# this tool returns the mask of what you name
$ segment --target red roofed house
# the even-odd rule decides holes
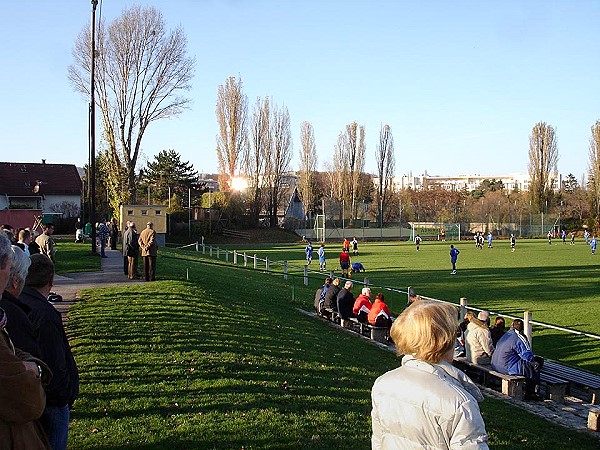
[[[82,181],[75,165],[71,164],[47,164],[43,159],[41,163],[22,163],[0,162],[0,215],[2,223],[10,223],[14,226],[20,226],[16,223],[11,223],[11,218],[19,215],[17,211],[28,210],[36,210],[38,215],[41,211],[45,214],[52,214],[63,217],[76,217],[80,214],[81,208]]]

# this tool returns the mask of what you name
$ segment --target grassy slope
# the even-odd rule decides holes
[[[91,256],[91,245],[88,243],[85,244],[75,243],[71,240],[64,240],[56,239],[56,273],[61,274],[79,272],[100,271],[100,258]]]
[[[269,449],[302,448],[370,448],[370,389],[375,378],[398,364],[394,355],[380,350],[363,340],[329,327],[326,323],[299,314],[291,300],[291,287],[283,282],[282,277],[187,260],[188,256],[165,251],[159,261],[159,275],[175,279],[189,271],[191,281],[165,281],[85,292],[84,299],[71,310],[68,330],[81,372],[81,395],[73,412],[70,447],[81,449],[189,449],[222,448]],[[481,405],[494,448],[524,448],[541,449],[567,447],[596,449],[599,442],[585,435],[554,426],[502,402],[488,399]],[[294,278],[296,295],[306,294]]]

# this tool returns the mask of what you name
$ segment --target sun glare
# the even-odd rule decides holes
[[[245,190],[248,186],[247,180],[241,177],[233,177],[231,183],[231,188],[236,191],[241,191]]]

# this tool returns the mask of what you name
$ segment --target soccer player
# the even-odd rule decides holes
[[[323,242],[321,244],[318,250],[319,263],[320,271],[326,271],[326,270],[325,247]]]
[[[339,259],[341,270],[342,268],[342,276],[348,277],[348,270],[350,266],[350,255],[348,249],[344,248],[340,255]]]
[[[516,239],[514,235],[515,234],[511,234],[510,239],[511,251],[513,252],[515,251]]]
[[[419,251],[420,245],[422,240],[419,234],[417,234],[414,241],[416,246],[416,251]]]
[[[566,246],[566,238],[567,234],[565,230],[563,228],[561,235],[562,241],[564,246],[565,244]]]
[[[310,241],[308,241],[308,243],[305,249],[307,263],[309,266],[312,260],[313,248]]]
[[[358,251],[358,242],[356,238],[357,237],[353,237],[351,243],[353,250],[353,255],[355,256],[359,254]]]
[[[590,244],[592,255],[594,255],[596,250],[597,242],[596,237],[595,239],[594,235],[590,241]]]
[[[456,249],[451,243],[450,248],[450,255],[452,267],[452,270],[451,275],[455,275],[457,273],[456,270],[456,264],[459,253],[460,253],[458,249]]]
[[[491,230],[488,234],[487,238],[488,244],[488,248],[492,248],[493,236],[491,232]]]
[[[547,237],[549,245],[553,244],[552,243],[552,232],[550,229],[547,234]]]
[[[575,232],[571,232],[570,234],[571,236],[570,241],[570,245],[575,245]]]
[[[584,230],[584,234],[585,244],[587,245],[590,243],[588,242],[590,234],[588,230],[586,230],[588,229]]]

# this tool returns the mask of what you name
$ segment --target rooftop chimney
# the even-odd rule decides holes
[[[46,160],[44,159],[42,159],[42,164],[45,164],[46,162]]]

